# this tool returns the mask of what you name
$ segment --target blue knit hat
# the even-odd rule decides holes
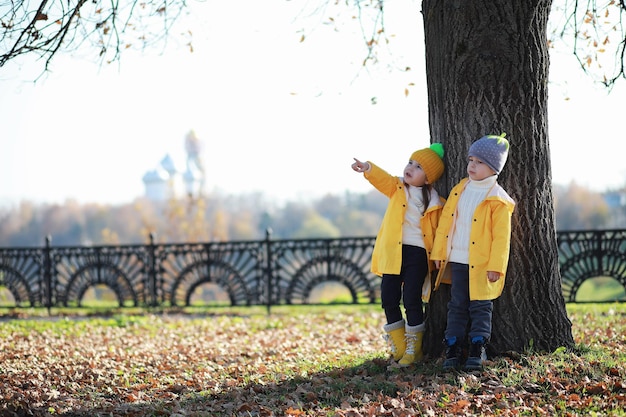
[[[484,136],[473,143],[470,147],[468,153],[468,157],[476,157],[488,165],[488,166],[499,175],[507,160],[509,148],[509,143],[507,139],[505,139],[506,133],[502,133],[501,135],[490,135]]]

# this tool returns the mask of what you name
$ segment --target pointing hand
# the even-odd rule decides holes
[[[364,172],[369,170],[370,166],[371,165],[367,162],[362,162],[357,159],[358,158],[352,158],[356,161],[351,165],[353,170],[357,172]]]

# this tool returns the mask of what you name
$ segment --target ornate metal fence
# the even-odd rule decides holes
[[[577,293],[582,283],[588,279],[596,277],[606,276],[614,278],[626,289],[626,230],[604,230],[602,231],[575,231],[559,232],[557,236],[559,251],[559,259],[563,293],[567,302],[575,302]]]
[[[352,303],[376,303],[379,298],[378,278],[368,270],[375,237],[327,239],[271,240],[269,232],[264,240],[256,241],[162,244],[132,245],[80,247],[52,247],[48,238],[43,248],[0,248],[0,282],[13,296],[16,307],[80,306],[86,293],[90,288],[104,285],[114,293],[120,306],[189,306],[194,292],[206,283],[216,285],[228,295],[230,305],[310,304],[312,291],[321,283],[338,282],[348,289]],[[626,288],[626,229],[600,231],[571,231],[557,233],[563,291],[566,301],[575,303],[577,290],[586,279],[609,275]]]

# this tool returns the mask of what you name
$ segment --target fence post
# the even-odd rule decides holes
[[[45,239],[44,256],[44,275],[45,297],[45,304],[49,317],[51,313],[52,299],[52,277],[51,244],[51,235],[47,235]]]
[[[604,258],[604,251],[602,246],[603,236],[606,233],[602,231],[593,231],[594,239],[595,253],[597,264],[597,272],[598,276],[603,275],[604,271],[604,266],[603,262]]]
[[[266,307],[267,309],[267,313],[269,316],[271,312],[272,298],[272,284],[273,280],[272,259],[271,243],[270,239],[272,231],[272,228],[266,228],[266,237],[265,241],[266,247],[266,279],[267,303]]]
[[[150,261],[148,279],[149,280],[150,298],[151,299],[149,303],[152,307],[158,307],[157,292],[157,280],[156,257],[156,250],[154,242],[155,238],[154,232],[150,232],[149,237],[150,241],[149,246]]]

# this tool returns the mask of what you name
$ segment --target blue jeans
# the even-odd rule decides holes
[[[460,342],[464,342],[465,340],[468,322],[470,323],[469,336],[470,340],[476,337],[483,337],[485,341],[490,340],[493,305],[493,300],[476,300],[470,301],[469,294],[469,265],[456,263],[451,262],[449,265],[452,273],[451,298],[448,304],[447,321],[447,326],[445,332],[445,337],[447,340],[453,338]]]
[[[381,285],[381,300],[388,324],[394,323],[403,319],[400,303],[402,299],[406,314],[406,321],[409,326],[415,326],[423,323],[424,317],[422,301],[421,297],[423,284],[425,279],[428,274],[428,267],[426,250],[420,247],[407,245],[402,245],[402,263],[400,275],[383,274]]]

